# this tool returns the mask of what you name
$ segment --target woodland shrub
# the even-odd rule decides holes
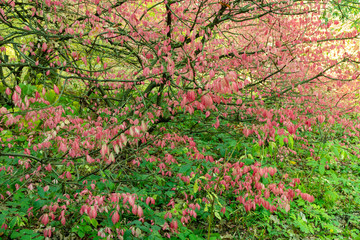
[[[321,169],[326,165],[313,148],[312,141],[324,140],[322,131],[328,131],[346,147],[351,136],[359,136],[357,119],[349,119],[347,113],[357,114],[359,109],[356,104],[359,70],[358,30],[352,26],[341,29],[339,21],[326,12],[333,4],[327,1],[171,1],[135,1],[1,0],[0,5],[0,79],[0,131],[0,234],[14,238],[25,236],[30,239],[73,234],[81,238],[139,238],[143,239],[220,237],[213,230],[214,223],[223,219],[231,219],[259,207],[271,212],[281,209],[289,212],[292,199],[300,198],[313,203],[314,197],[299,188],[301,179],[288,177],[288,173],[277,170],[276,165],[286,160],[288,154],[298,155],[298,162],[307,154],[320,163]],[[298,154],[293,148],[294,141],[301,149]],[[257,154],[266,149],[265,155]]]

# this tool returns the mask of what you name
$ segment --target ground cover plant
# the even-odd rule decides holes
[[[78,239],[360,239],[359,94],[359,5],[357,1],[240,1],[196,0],[171,1],[29,0],[0,0],[0,238],[15,239],[73,238]]]

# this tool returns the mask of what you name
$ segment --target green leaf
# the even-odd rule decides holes
[[[130,221],[129,225],[134,225],[138,226],[142,225],[142,222],[138,220],[135,220],[131,222]]]
[[[280,137],[279,137],[278,141],[279,139],[279,144],[282,148],[284,145],[283,136],[282,136]]]
[[[20,233],[25,235],[29,235],[33,234],[37,235],[39,234],[35,233],[31,230],[27,229],[24,229],[20,231]]]
[[[27,137],[25,136],[19,136],[17,139],[17,141],[22,142],[26,141],[27,139]]]
[[[10,237],[13,239],[18,238],[19,238],[23,235],[19,232],[14,231],[11,235]]]
[[[322,176],[323,175],[325,171],[325,167],[326,159],[322,158],[324,159],[321,159],[319,167],[319,172]]]
[[[182,166],[181,167],[179,171],[179,173],[185,173],[185,174],[191,169],[192,163],[187,164]]]
[[[165,194],[169,197],[173,197],[175,194],[175,192],[173,191],[166,191]]]
[[[336,173],[332,170],[330,172],[332,179],[336,185],[337,184],[339,183],[339,180]]]
[[[154,218],[155,224],[160,226],[164,224],[165,222],[165,220],[161,217],[157,217],[155,214]],[[153,228],[155,226],[154,224]]]
[[[87,225],[83,227],[82,226],[82,230],[86,233],[91,233],[92,231],[92,227],[88,225]]]
[[[199,189],[198,182],[197,180],[196,180],[193,187],[194,194],[197,193],[198,189]]]
[[[80,238],[83,238],[85,235],[85,233],[81,230],[80,229],[77,233]]]
[[[254,159],[246,158],[247,159],[243,159],[242,162],[244,162],[245,165],[250,165],[254,163],[255,162]]]
[[[35,201],[33,205],[35,209],[38,209],[44,206],[45,204],[46,206],[47,201],[43,200],[37,200],[39,201]]]
[[[2,226],[5,221],[5,215],[4,214],[0,214],[0,226]]]
[[[324,174],[325,170],[325,165],[320,164],[319,167],[319,172],[322,176]]]
[[[269,143],[269,147],[268,147],[270,154],[273,154],[274,149],[276,149],[276,143],[271,141]]]
[[[145,232],[150,233],[150,229],[148,227],[144,226],[139,226],[140,229]]]
[[[190,240],[195,240],[199,239],[198,236],[197,236],[194,234],[190,234],[189,237]]]
[[[37,188],[39,196],[42,198],[45,198],[45,196],[46,198],[45,193],[42,187],[38,186]]]
[[[17,220],[18,217],[14,217],[9,224],[9,228],[11,229],[15,226],[18,221],[18,218]]]
[[[153,233],[156,232],[158,233],[159,230],[161,230],[161,227],[156,225],[154,225],[150,228],[153,229]]]
[[[292,150],[294,146],[294,141],[293,137],[289,135],[288,138],[288,139],[289,146]]]
[[[46,100],[50,102],[51,104],[55,102],[56,101],[56,97],[57,97],[54,91],[55,90],[50,90],[46,92],[45,96]]]
[[[98,225],[98,224],[97,220],[94,218],[90,220],[90,222],[96,229]]]
[[[44,236],[39,236],[35,238],[32,238],[32,240],[40,240],[44,239]]]
[[[210,237],[210,240],[216,240],[221,239],[221,237],[219,233],[212,233]]]
[[[182,240],[186,240],[186,238],[184,234],[185,233],[181,233],[177,236]]]
[[[124,239],[132,239],[132,234],[131,230],[126,230],[128,231],[125,231],[124,235]]]

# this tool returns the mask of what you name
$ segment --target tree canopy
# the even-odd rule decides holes
[[[295,199],[313,202],[315,198],[296,175],[286,172],[284,164],[310,162],[321,176],[336,161],[359,158],[359,150],[355,143],[359,138],[358,103],[360,50],[359,45],[358,1],[280,1],[148,0],[144,1],[56,0],[1,0],[0,5],[0,207],[5,209],[0,215],[0,233],[15,237],[25,228],[30,236],[60,234],[64,236],[75,234],[79,237],[158,239],[162,237],[210,237],[215,221],[230,217],[237,212],[246,213],[260,207],[271,213],[278,210],[289,212]]]

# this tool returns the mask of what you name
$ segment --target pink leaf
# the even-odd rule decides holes
[[[137,211],[138,211],[137,205],[133,205],[132,209],[132,213],[135,215],[137,215]]]
[[[207,111],[205,114],[206,118],[210,116],[210,111]]]
[[[19,86],[15,86],[16,93],[17,91],[20,95],[21,93],[21,88]]]
[[[48,214],[44,214],[41,218],[41,223],[46,226],[47,225],[49,221],[49,217]]]
[[[203,97],[202,95],[201,102],[204,106],[208,108],[212,106],[213,105],[213,101],[211,97],[207,95],[204,95]]]
[[[59,94],[59,89],[55,84],[54,86],[54,92],[57,94]]]
[[[115,158],[112,152],[111,152],[109,156],[109,162],[115,162]]]
[[[86,155],[86,161],[91,164],[92,163],[96,161],[88,155]]]
[[[20,99],[19,95],[15,92],[14,91],[12,98],[13,101],[16,102],[20,100]]]
[[[137,211],[138,216],[141,218],[143,215],[143,210],[141,206],[138,206]]]
[[[319,123],[323,123],[325,120],[325,116],[323,115],[318,116],[317,118],[319,122]]]
[[[8,96],[9,95],[11,94],[11,90],[8,88],[6,88],[5,92]]]
[[[44,42],[42,45],[42,50],[44,53],[47,49],[47,44]]]
[[[95,219],[97,215],[97,211],[94,206],[91,206],[90,211],[89,210],[88,214],[90,218],[91,219]]]
[[[328,122],[331,124],[334,124],[335,123],[335,119],[331,116],[328,118]]]
[[[247,137],[252,133],[252,130],[247,128],[244,128],[243,131],[244,136]]]
[[[149,75],[150,71],[150,70],[147,66],[143,71],[143,76],[147,77]]]
[[[213,78],[215,75],[215,73],[213,69],[211,69],[209,73],[210,78]]]
[[[116,210],[112,216],[112,218],[111,218],[114,225],[119,221],[120,217],[118,212]]]

